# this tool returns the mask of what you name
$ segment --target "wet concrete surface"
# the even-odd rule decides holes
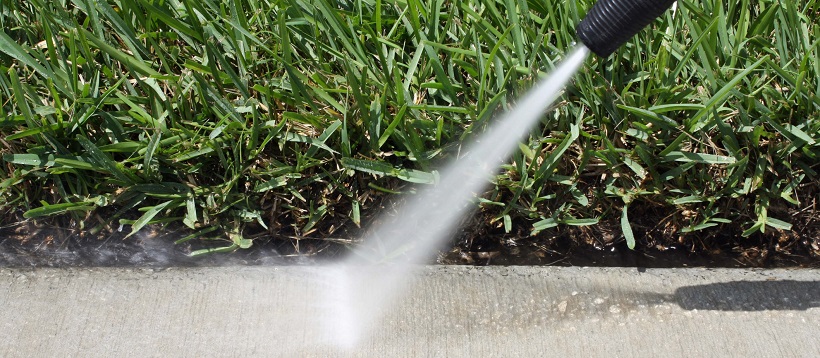
[[[379,318],[376,327],[355,346],[344,348],[332,337],[343,332],[324,330],[328,312],[321,303],[334,295],[315,284],[325,267],[230,267],[153,269],[140,268],[0,269],[0,336],[0,357],[58,356],[185,357],[316,357],[339,356],[364,357],[465,357],[488,356],[523,357],[548,356],[575,357],[813,357],[820,356],[820,271],[812,269],[774,270],[722,269],[677,269],[421,266],[407,283],[406,293]]]

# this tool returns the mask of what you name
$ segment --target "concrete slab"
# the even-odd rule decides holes
[[[323,319],[322,298],[333,295],[311,283],[322,276],[322,267],[234,267],[171,269],[0,269],[0,357],[503,357],[820,357],[820,270],[661,269],[524,267],[470,267],[432,266],[419,269],[404,297],[382,317],[376,329],[351,350],[335,346],[315,323]]]

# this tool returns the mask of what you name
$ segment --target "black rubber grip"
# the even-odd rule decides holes
[[[576,28],[576,33],[579,39],[593,52],[601,57],[607,57],[627,41],[661,15],[673,4],[676,0],[600,0],[594,4],[592,8]]]

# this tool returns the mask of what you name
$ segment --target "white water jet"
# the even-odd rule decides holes
[[[382,314],[413,278],[412,273],[413,268],[429,259],[450,236],[463,216],[475,207],[473,200],[481,194],[493,176],[514,151],[519,143],[539,121],[545,111],[559,96],[562,90],[583,63],[589,53],[585,46],[579,45],[545,78],[516,103],[514,108],[496,120],[492,126],[464,151],[465,155],[454,160],[441,170],[440,183],[422,190],[399,209],[395,217],[386,217],[345,260],[333,267],[328,267],[323,285],[325,302],[323,308],[328,310],[324,324],[328,342],[343,348],[354,348],[369,330],[374,328]]]

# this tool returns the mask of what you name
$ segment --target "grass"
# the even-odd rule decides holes
[[[228,240],[222,252],[247,247],[258,237],[331,237],[363,224],[380,206],[384,197],[409,192],[404,183],[434,183],[437,167],[542,76],[574,43],[574,27],[593,1],[424,1],[121,0],[0,0],[0,152],[0,208],[6,222],[55,220],[91,232],[124,229],[132,234],[152,224],[183,224],[192,232],[180,241],[196,238]],[[560,101],[497,177],[491,190],[480,199],[482,227],[518,236],[539,235],[579,226],[593,228],[615,223],[620,230],[610,239],[653,245],[652,234],[677,238],[710,237],[727,230],[748,236],[792,231],[791,241],[816,233],[820,139],[820,12],[817,1],[683,1],[608,59],[590,59]]]

